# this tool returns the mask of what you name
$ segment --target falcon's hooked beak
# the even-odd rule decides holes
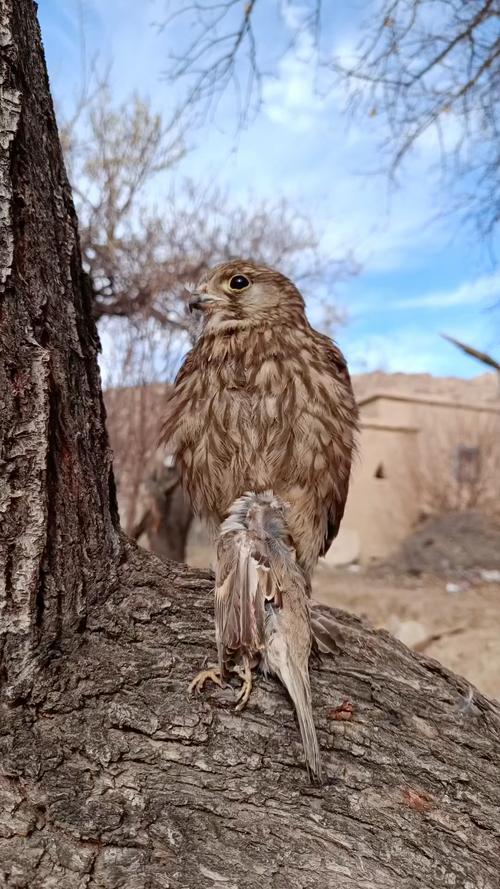
[[[212,302],[212,298],[207,294],[205,294],[195,291],[191,295],[188,301],[188,307],[190,312],[196,309],[199,310],[203,310],[208,303]]]
[[[204,311],[207,307],[221,301],[221,297],[212,291],[210,292],[206,283],[202,283],[197,286],[193,284],[186,284],[185,289],[189,294],[187,302],[187,305],[190,312],[194,310]]]
[[[194,291],[191,295],[188,301],[188,307],[190,312],[196,309],[197,310],[204,311],[209,306],[221,301],[220,297],[217,296],[212,293],[208,293],[200,291]]]

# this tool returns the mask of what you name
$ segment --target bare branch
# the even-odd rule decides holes
[[[442,333],[441,335],[443,338],[457,347],[467,354],[484,364],[500,372],[500,363],[487,354],[478,350],[473,347],[462,342],[449,335]]]
[[[118,107],[113,105],[107,85],[102,83],[68,125],[63,125],[67,157],[80,221],[80,235],[84,262],[93,284],[95,318],[125,319],[136,329],[147,322],[154,322],[156,334],[148,328],[154,342],[165,344],[165,336],[159,337],[159,331],[166,330],[186,340],[191,328],[185,310],[185,285],[197,279],[206,268],[229,256],[244,255],[280,268],[296,279],[310,286],[321,280],[332,281],[354,268],[352,262],[326,260],[318,251],[318,239],[309,220],[295,211],[284,201],[254,203],[250,207],[234,205],[222,190],[185,181],[176,187],[166,187],[160,212],[147,199],[147,193],[158,179],[173,170],[184,152],[182,131],[169,123],[167,127],[147,102],[135,97]]]
[[[375,13],[359,26],[359,39],[352,63],[320,51],[321,25],[321,0],[306,0],[287,14],[276,0],[273,8],[284,24],[273,33],[272,50],[264,35],[265,19],[257,20],[256,11],[265,8],[255,3],[221,2],[212,4],[209,0],[187,3],[177,0],[175,18],[190,26],[191,42],[168,69],[169,79],[187,81],[182,111],[192,116],[197,108],[204,114],[213,109],[223,94],[232,90],[240,103],[237,118],[242,126],[260,105],[265,76],[274,74],[283,55],[297,44],[305,30],[310,36],[315,50],[310,62],[326,75],[333,75],[333,84],[342,84],[346,98],[345,111],[361,119],[377,117],[386,135],[381,146],[386,159],[386,170],[394,181],[405,159],[428,133],[437,150],[429,152],[431,166],[439,159],[452,209],[475,224],[482,236],[491,236],[500,220],[500,0],[381,0]],[[241,78],[247,85],[246,91],[238,92]],[[268,4],[265,13],[272,14]]]

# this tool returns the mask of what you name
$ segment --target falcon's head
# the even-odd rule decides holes
[[[213,330],[217,328],[244,327],[265,322],[288,322],[303,319],[305,310],[303,297],[293,283],[283,274],[264,266],[257,265],[248,260],[236,259],[216,266],[203,275],[195,289],[191,293],[188,303],[190,310],[196,309],[203,313],[204,327]]]

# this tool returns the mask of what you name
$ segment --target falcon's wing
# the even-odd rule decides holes
[[[327,531],[319,555],[324,557],[338,533],[345,509],[349,485],[350,461],[349,462],[349,468],[347,476],[343,481],[339,479],[336,485],[336,495],[328,510]]]
[[[348,493],[352,459],[356,447],[354,437],[358,428],[358,411],[352,387],[350,376],[345,358],[339,348],[328,337],[321,335],[328,345],[328,356],[331,364],[332,374],[340,384],[345,396],[345,402],[338,406],[339,411],[343,411],[344,415],[342,425],[342,438],[338,441],[335,451],[334,482],[334,494],[331,502],[328,506],[327,531],[320,553],[321,557],[325,555],[338,533],[341,521],[343,517]]]
[[[256,550],[248,533],[244,531],[222,536],[218,542],[215,592],[215,617],[217,646],[221,671],[227,657],[244,649],[248,654],[260,652],[264,645],[265,602],[269,595],[269,587],[270,577],[269,568]]]
[[[166,415],[160,431],[157,446],[161,447],[173,443],[175,439],[175,435],[181,425],[186,407],[193,402],[193,394],[199,372],[199,367],[196,346],[186,356],[176,376],[166,402]]]
[[[323,604],[311,600],[310,607],[311,630],[314,642],[321,653],[335,653],[340,649],[345,648],[345,639],[343,634],[336,619],[334,610]]]

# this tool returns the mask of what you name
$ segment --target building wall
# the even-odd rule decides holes
[[[352,480],[342,531],[328,561],[340,563],[349,559],[343,559],[343,539],[349,541],[348,551],[352,551],[355,539],[359,560],[363,563],[390,555],[413,529],[423,511],[463,507],[471,493],[471,486],[456,483],[457,454],[461,450],[477,447],[485,485],[493,503],[500,498],[500,451],[500,407],[490,403],[462,404],[446,400],[417,397],[405,398],[391,394],[364,399],[360,405],[361,427],[358,458],[353,469]]]
[[[357,535],[359,560],[364,563],[387,556],[403,540],[418,518],[418,504],[412,495],[412,486],[408,470],[416,459],[418,450],[418,432],[414,427],[391,424],[385,424],[368,419],[362,419],[359,444],[359,452],[353,468],[349,496],[339,542],[333,546],[329,562],[342,562],[342,537],[349,539],[352,545],[353,535]]]

